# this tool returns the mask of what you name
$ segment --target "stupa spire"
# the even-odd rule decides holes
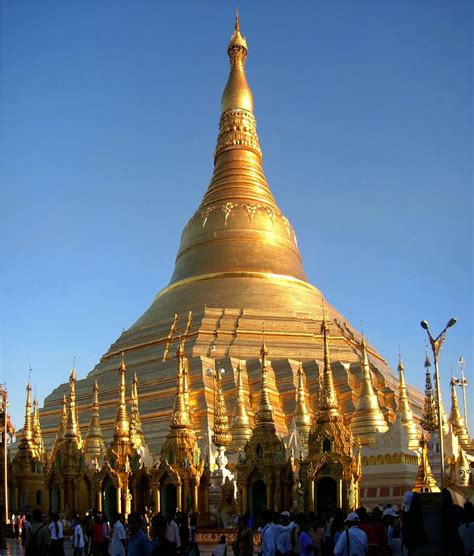
[[[351,421],[351,429],[353,435],[358,437],[363,445],[372,444],[375,440],[375,432],[386,432],[388,427],[380,408],[378,399],[373,388],[371,374],[367,352],[367,345],[364,337],[362,337],[361,348],[361,384],[356,408]]]
[[[431,363],[427,352],[424,365],[426,370],[425,373],[425,391],[423,412],[421,424],[423,429],[429,432],[433,432],[438,430],[438,421],[435,401],[430,369]]]
[[[180,340],[176,354],[176,358],[178,363],[177,376],[177,389],[171,421],[170,429],[185,428],[189,428],[191,423],[190,420],[189,408],[186,403],[185,388],[185,383],[186,379],[185,374],[185,361],[184,342]]]
[[[421,451],[418,468],[418,472],[415,484],[412,490],[414,492],[426,493],[427,492],[440,492],[440,490],[433,475],[428,457],[428,440],[423,430],[419,443]]]
[[[336,391],[334,385],[333,377],[330,359],[329,342],[329,329],[325,314],[324,307],[323,310],[323,318],[321,328],[321,332],[323,336],[324,365],[323,369],[320,392],[318,421],[322,421],[327,420],[332,417],[337,417],[339,414],[339,409]]]
[[[312,423],[310,412],[308,410],[306,402],[305,389],[303,365],[300,363],[298,368],[297,379],[296,404],[294,414],[294,418],[297,431],[303,436],[305,443],[307,442]]]
[[[124,354],[122,351],[121,361],[119,367],[119,404],[116,415],[114,427],[114,438],[115,440],[119,439],[125,442],[128,442],[130,438],[130,426],[126,403],[126,367],[124,359]]]
[[[270,400],[269,391],[267,381],[267,359],[268,353],[264,339],[263,340],[260,352],[261,358],[261,389],[258,410],[256,414],[256,428],[264,428],[273,432],[275,431],[275,425],[273,417],[273,412]]]
[[[215,395],[214,404],[214,424],[212,442],[218,447],[225,447],[229,445],[232,437],[229,431],[228,423],[228,419],[224,396],[222,388],[222,377],[220,368],[216,368],[215,371],[214,386],[215,390],[214,397]]]
[[[55,455],[58,450],[63,443],[67,425],[68,412],[67,411],[67,401],[66,394],[63,395],[62,406],[61,417],[58,429],[56,436],[50,456],[51,460],[54,460]]]
[[[249,417],[247,412],[245,400],[245,394],[243,384],[241,363],[239,361],[237,369],[237,396],[232,427],[232,436],[234,443],[237,447],[243,447],[250,438],[252,434],[252,430]]]
[[[23,431],[23,439],[28,442],[31,443],[33,439],[32,418],[31,388],[32,389],[30,382],[28,382],[26,390],[27,390],[27,393],[25,407],[25,423]]]
[[[80,447],[81,443],[81,437],[78,422],[78,413],[76,405],[76,392],[75,388],[76,382],[76,373],[74,368],[73,368],[70,375],[69,388],[69,409],[67,415],[67,420],[64,438],[76,442]]]
[[[130,439],[134,448],[137,450],[146,445],[146,442],[144,434],[139,410],[138,389],[138,380],[137,375],[135,372],[132,382],[130,397]]]
[[[90,463],[103,457],[105,453],[106,449],[101,427],[100,422],[99,407],[99,387],[96,379],[92,390],[92,410],[87,435],[84,444],[84,455],[86,463]]]
[[[33,441],[37,455],[40,460],[43,460],[45,456],[45,452],[44,441],[42,432],[41,427],[38,406],[38,402],[35,396],[33,404],[32,427],[32,431]]]
[[[459,382],[459,380],[451,376],[450,386],[451,384],[451,410],[449,420],[454,432],[458,438],[459,444],[464,448],[470,449],[471,443],[468,431],[464,420],[461,414],[459,407],[456,387]]]
[[[414,420],[412,411],[409,404],[407,390],[404,373],[404,366],[400,353],[399,356],[399,362],[398,366],[399,376],[399,388],[398,411],[403,426],[407,432],[409,440],[409,448],[412,450],[416,450],[419,445],[417,428]]]

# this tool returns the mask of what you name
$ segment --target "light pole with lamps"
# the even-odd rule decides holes
[[[426,320],[421,321],[421,326],[427,333],[432,350],[434,361],[436,377],[436,400],[437,404],[438,426],[440,453],[441,473],[441,488],[444,488],[444,452],[442,423],[441,400],[440,388],[439,365],[439,354],[447,333],[447,329],[453,326],[457,322],[457,318],[451,318],[446,325],[440,334],[435,339],[431,334],[428,323]]]

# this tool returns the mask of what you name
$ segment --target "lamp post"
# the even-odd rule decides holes
[[[447,329],[453,326],[457,322],[457,318],[451,318],[442,331],[435,339],[433,337],[429,329],[429,323],[425,320],[421,321],[420,325],[427,333],[432,350],[434,361],[436,377],[436,399],[437,405],[438,427],[440,452],[441,474],[441,488],[444,488],[444,453],[443,436],[442,423],[441,400],[440,388],[439,365],[439,354],[447,333]]]

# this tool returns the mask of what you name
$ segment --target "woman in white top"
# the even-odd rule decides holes
[[[83,556],[85,547],[83,531],[80,522],[78,522],[75,527],[73,533],[73,547],[74,549],[73,556]]]
[[[50,522],[48,527],[50,533],[51,543],[50,547],[51,549],[51,556],[65,556],[64,547],[64,543],[63,526],[59,516],[60,515],[56,513],[50,515]]]

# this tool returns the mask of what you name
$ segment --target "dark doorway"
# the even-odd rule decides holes
[[[161,511],[167,513],[167,512],[174,513],[177,507],[177,491],[176,486],[172,483],[165,483],[161,491]]]
[[[136,484],[135,488],[134,511],[138,511],[141,515],[145,515],[145,508],[150,506],[150,488],[148,480],[146,476],[142,475]]]
[[[50,503],[51,509],[52,512],[57,513],[60,511],[60,492],[58,487],[54,486],[51,490],[51,499]]]
[[[315,489],[316,489],[316,495],[317,513],[320,514],[323,509],[328,507],[335,508],[337,507],[337,483],[333,478],[329,477],[323,477],[317,481]]]
[[[110,481],[105,484],[104,491],[104,500],[103,509],[109,519],[117,512],[117,491],[113,485]]]
[[[267,500],[266,499],[266,485],[263,480],[259,479],[251,483],[250,487],[249,496],[249,508],[251,512],[254,517],[258,516],[262,511],[266,509]]]

